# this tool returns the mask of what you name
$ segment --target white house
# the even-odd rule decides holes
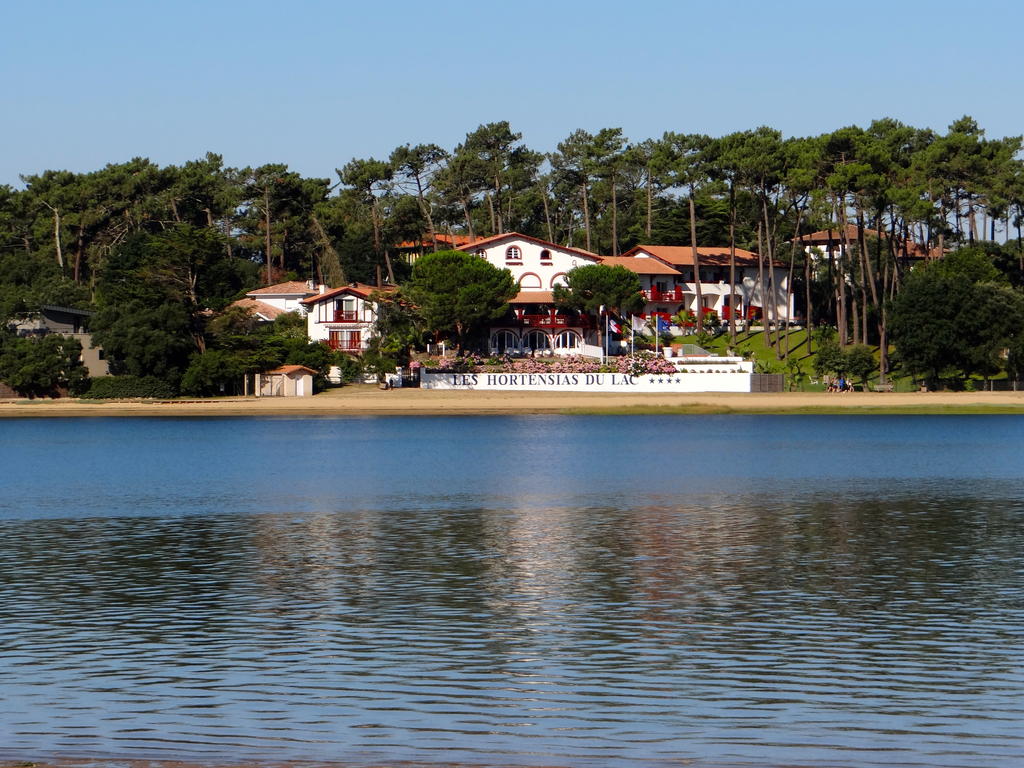
[[[804,234],[790,241],[799,245],[808,253],[817,258],[838,259],[846,255],[847,245],[857,247],[859,243],[859,232],[856,224],[847,224],[844,229],[840,227]],[[940,258],[943,254],[942,250],[935,248],[930,249],[918,242],[897,237],[893,244],[893,250],[898,257],[911,261]],[[885,243],[884,247],[888,248],[888,233],[865,227],[864,234],[870,252],[874,252],[875,243],[880,240]]]
[[[318,293],[318,288],[310,281],[289,281],[249,291],[243,299],[233,302],[231,306],[241,307],[249,310],[258,319],[265,322],[270,322],[284,312],[298,312],[304,316],[307,308],[302,304],[302,300]]]
[[[498,321],[491,326],[489,347],[494,353],[521,352],[564,355],[580,353],[584,344],[597,344],[597,331],[591,318],[556,306],[552,294],[554,286],[565,283],[565,274],[575,267],[602,262],[601,257],[593,253],[513,232],[490,237],[460,246],[458,250],[469,252],[485,259],[494,266],[511,272],[519,288],[519,294],[511,300],[511,312],[506,321]]]
[[[793,317],[793,297],[789,294],[787,269],[780,261],[766,266],[765,283],[770,269],[772,290],[770,297],[759,279],[758,254],[743,249],[735,248],[736,282],[734,295],[730,290],[730,249],[726,247],[698,247],[702,311],[714,310],[722,319],[727,320],[734,308],[742,318],[761,317],[767,300],[773,303],[776,318]],[[688,246],[665,246],[637,245],[617,259],[607,258],[602,261],[607,264],[619,262],[641,275],[644,291],[648,299],[645,315],[671,316],[682,310],[698,312],[692,248]],[[651,259],[672,268],[675,274],[660,273],[653,268],[637,268],[643,259]]]
[[[310,340],[314,342],[326,342],[332,349],[358,354],[367,348],[369,339],[372,335],[376,314],[374,302],[369,299],[374,292],[395,290],[390,287],[379,287],[361,283],[352,283],[339,288],[329,289],[321,285],[318,292],[301,300],[301,304],[306,313],[307,331]]]

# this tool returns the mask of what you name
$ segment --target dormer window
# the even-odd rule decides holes
[[[510,246],[505,253],[506,262],[518,262],[522,261],[522,253],[520,248],[516,246]]]
[[[540,252],[540,261],[544,263],[550,263],[552,260],[552,255],[550,251],[545,249]]]

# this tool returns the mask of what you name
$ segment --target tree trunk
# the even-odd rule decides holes
[[[43,205],[50,209],[53,215],[54,227],[53,225],[54,239],[57,261],[63,275],[65,266],[63,256],[60,227],[61,229],[61,219],[59,210],[43,201]]]
[[[730,346],[735,346],[736,342],[736,265],[735,242],[735,205],[733,189],[730,185],[730,223],[729,227],[730,247],[730,292],[729,305],[730,309],[729,320]]]
[[[272,251],[271,228],[270,203],[269,198],[269,186],[264,188],[265,235],[265,256],[267,275],[267,285],[273,284],[272,275]]]
[[[813,344],[812,340],[814,327],[812,299],[812,279],[813,275],[811,255],[803,244],[802,235],[800,238],[800,245],[804,260],[805,296],[805,328],[807,344],[807,351],[808,355],[813,354]]]
[[[611,248],[613,257],[617,257],[619,253],[617,231],[617,205],[616,184],[613,176],[611,180],[611,237],[612,241]]]
[[[584,182],[581,187],[583,207],[583,211],[585,231],[585,242],[587,251],[591,251],[591,227],[589,209],[587,184]]]
[[[344,272],[340,263],[340,258],[321,223],[315,214],[311,214],[311,220],[317,238],[320,242],[323,254],[320,260],[321,274],[324,282],[333,287],[341,286],[346,282]]]
[[[542,190],[542,198],[546,225],[549,242],[555,242],[553,232],[552,224],[549,207],[548,192],[546,186]]]
[[[767,275],[764,285],[766,292],[765,306],[767,318],[766,334],[770,344],[776,348],[777,359],[781,359],[781,331],[779,322],[778,309],[775,295],[777,290],[774,269],[774,232],[770,224],[767,195],[761,196],[764,231],[764,256],[767,262]]]
[[[758,254],[758,279],[757,286],[760,294],[761,314],[761,323],[763,327],[766,339],[770,345],[771,338],[768,332],[769,325],[766,315],[765,285],[764,268],[763,235],[762,231],[763,227],[763,222],[758,222],[757,232]]]
[[[694,280],[696,304],[696,332],[700,334],[703,330],[703,304],[700,269],[700,261],[697,243],[696,226],[696,216],[694,196],[695,190],[691,188],[689,200],[690,228],[692,257],[694,268]]]
[[[652,180],[652,174],[649,165],[647,170],[646,201],[646,215],[645,234],[648,241],[650,240],[652,232],[653,199]]]
[[[84,227],[79,225],[77,234],[75,251],[73,269],[73,279],[76,284],[80,283],[81,275],[81,266],[84,254]]]
[[[427,204],[423,190],[422,182],[419,172],[414,175],[417,188],[417,194],[421,210],[427,223],[428,235],[432,241],[434,253],[438,251],[438,246],[436,232],[430,208]]]
[[[476,240],[469,207],[469,202],[467,198],[464,197],[460,199],[466,222],[468,234],[472,242]]]

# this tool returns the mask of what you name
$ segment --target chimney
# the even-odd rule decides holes
[[[319,294],[325,294],[327,290],[327,286],[322,283],[318,285]]]

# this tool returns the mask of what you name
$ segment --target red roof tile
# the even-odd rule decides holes
[[[510,300],[509,304],[549,304],[554,303],[553,291],[528,291],[521,291],[514,297]]]
[[[692,246],[671,246],[637,245],[625,253],[624,257],[630,257],[642,251],[672,266],[693,266]],[[728,266],[730,262],[730,250],[728,246],[720,247],[698,246],[697,250],[702,266]],[[736,248],[736,265],[741,266],[756,266],[758,262],[758,254],[741,248]],[[778,261],[775,266],[783,266]]]
[[[624,256],[618,257],[604,257],[601,263],[608,266],[622,266],[638,274],[663,275],[679,275],[678,270],[656,258]]]
[[[837,248],[843,244],[844,227],[836,227],[802,235],[790,241],[801,244],[806,247],[812,247],[827,246],[830,242]],[[937,258],[942,256],[942,251],[937,248],[928,249],[923,245],[914,241],[906,241],[906,254],[913,259]],[[859,237],[857,224],[846,224],[845,229],[845,239],[851,243],[856,243]],[[888,233],[865,227],[864,232],[867,238],[888,239]],[[897,236],[896,243],[897,254],[903,252],[903,240]]]
[[[290,281],[282,283],[264,287],[247,292],[246,296],[273,295],[298,295],[307,296],[315,293],[316,289],[312,288],[304,281]]]
[[[300,303],[307,305],[311,305],[334,298],[340,295],[347,294],[358,296],[365,299],[375,291],[388,292],[396,290],[395,286],[378,286],[361,283],[353,283],[351,284],[329,290],[322,294],[316,294],[301,300]]]
[[[258,300],[250,298],[244,298],[231,303],[229,307],[238,307],[246,309],[253,313],[261,316],[268,320],[273,320],[287,311]]]
[[[316,370],[300,365],[284,365],[272,370],[265,372],[269,374],[284,374],[286,375],[298,372],[303,372],[313,375],[317,373]]]
[[[482,247],[507,239],[517,239],[527,241],[548,248],[557,249],[578,255],[598,263],[603,258],[599,255],[582,249],[557,244],[538,238],[521,234],[516,232],[508,232],[480,239],[465,245],[459,246],[456,250],[474,251]]]

